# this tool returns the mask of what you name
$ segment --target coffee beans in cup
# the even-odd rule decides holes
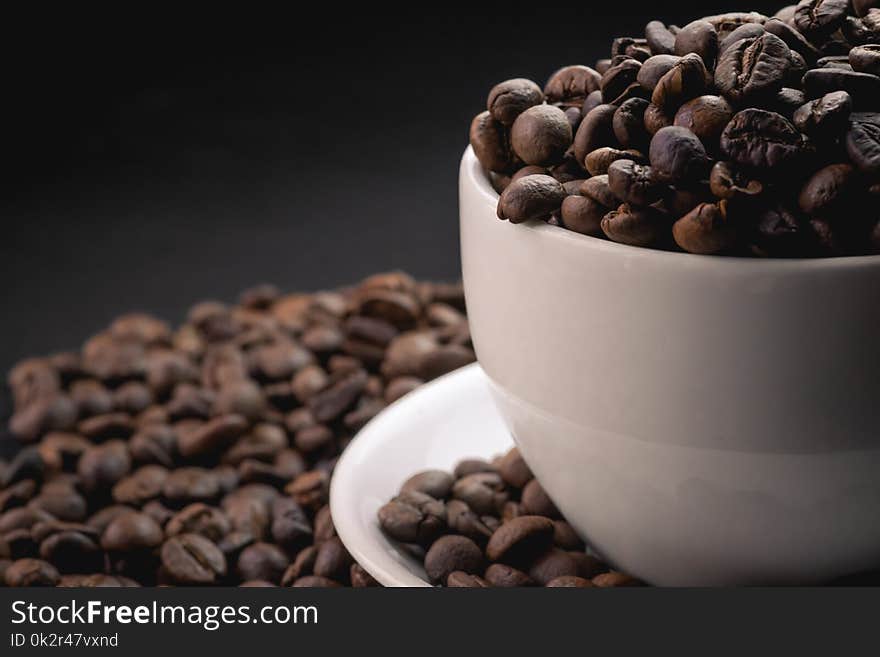
[[[576,232],[629,245],[693,253],[769,257],[809,257],[880,254],[880,8],[871,3],[804,0],[768,16],[753,12],[736,12],[699,18],[682,27],[650,21],[641,35],[615,37],[608,57],[590,66],[569,64],[554,72],[542,87],[527,79],[504,80],[489,91],[486,108],[471,123],[470,144],[499,195],[497,215],[511,222],[544,221]]]

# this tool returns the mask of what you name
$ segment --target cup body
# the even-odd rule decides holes
[[[724,585],[816,582],[880,566],[880,364],[880,257],[772,260],[700,256],[630,247],[592,238],[539,222],[514,225],[495,218],[496,195],[470,149],[466,150],[460,168],[460,219],[463,274],[471,329],[478,359],[492,382],[493,397],[523,455],[563,514],[599,553],[621,569],[652,583],[667,585]]]

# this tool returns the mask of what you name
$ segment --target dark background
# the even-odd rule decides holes
[[[490,86],[509,77],[528,76],[542,83],[558,66],[606,57],[614,35],[641,35],[646,21],[656,16],[681,25],[698,16],[728,10],[756,9],[772,14],[783,2],[586,2],[568,5],[471,3],[463,7],[414,4],[410,10],[352,10],[348,3],[328,3],[298,15],[303,5],[284,5],[284,12],[217,13],[184,17],[175,14],[61,15],[5,22],[4,151],[8,167],[2,183],[0,257],[5,297],[0,362],[3,372],[20,357],[76,347],[119,313],[137,308],[177,322],[191,303],[204,297],[232,300],[242,288],[267,280],[287,289],[313,290],[351,282],[375,271],[399,267],[421,277],[452,279],[459,277],[456,176],[471,117],[482,109]]]

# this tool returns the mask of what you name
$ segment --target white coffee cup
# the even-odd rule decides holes
[[[469,318],[478,359],[493,383],[493,396],[527,462],[565,516],[597,552],[624,571],[662,585],[726,585],[818,582],[880,566],[880,256],[795,260],[710,257],[631,247],[596,239],[539,222],[516,225],[496,219],[497,196],[469,147],[461,162],[459,186],[463,273]]]

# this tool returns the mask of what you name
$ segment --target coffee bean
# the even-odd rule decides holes
[[[857,115],[852,116],[845,139],[846,151],[853,164],[864,174],[875,175],[880,171],[880,114],[870,115]]]
[[[446,586],[453,588],[488,588],[492,586],[487,580],[479,576],[466,573],[462,571],[454,571],[447,577]]]
[[[640,586],[641,582],[632,577],[620,572],[613,571],[600,574],[592,578],[592,585],[601,588]]]
[[[650,140],[650,136],[645,128],[644,119],[644,114],[649,104],[647,100],[640,98],[632,98],[623,103],[614,113],[612,121],[612,129],[616,138],[623,147],[637,149],[646,147]]]
[[[624,150],[608,147],[602,147],[589,153],[585,159],[585,165],[590,174],[594,176],[608,173],[608,169],[611,164],[618,160],[629,160],[640,163],[644,163],[646,159],[643,154],[638,151],[632,150]]]
[[[521,113],[511,127],[510,137],[513,150],[521,160],[530,165],[548,166],[559,162],[573,140],[571,126],[563,111],[552,105],[536,105]]]
[[[213,542],[198,534],[187,533],[172,537],[165,541],[162,545],[160,554],[163,566],[172,580],[180,584],[187,585],[211,584],[215,583],[226,574],[227,566],[224,555]]]
[[[500,461],[498,470],[505,483],[516,488],[523,488],[533,477],[531,470],[521,455],[518,449],[513,448],[504,455]]]
[[[443,536],[433,543],[425,556],[425,570],[431,582],[445,584],[448,577],[452,572],[459,571],[469,574],[476,575],[482,571],[484,561],[482,551],[473,541],[463,536],[449,535]]]
[[[683,103],[702,94],[706,90],[707,71],[701,57],[694,53],[690,53],[680,58],[658,81],[652,92],[651,100],[653,104],[672,112]]]
[[[645,28],[645,37],[648,45],[652,53],[659,54],[669,54],[674,51],[675,43],[675,33],[660,21],[655,20],[649,22]]]
[[[853,106],[857,111],[876,108],[876,99],[880,94],[880,77],[867,73],[846,70],[839,68],[822,68],[807,71],[803,78],[803,90],[808,98],[814,99],[835,91],[846,91],[851,97]]]
[[[209,470],[198,467],[183,467],[170,472],[163,485],[163,497],[171,505],[181,507],[193,502],[209,502],[217,498],[221,492],[220,482],[217,476]]]
[[[757,196],[763,192],[763,184],[759,181],[748,176],[731,162],[720,161],[715,163],[710,173],[709,183],[712,194],[721,199],[745,198]]]
[[[77,466],[77,471],[86,490],[93,491],[108,490],[126,475],[131,470],[131,458],[126,443],[120,440],[112,440],[102,444],[90,447],[82,453]]]
[[[846,130],[852,107],[851,97],[844,91],[838,91],[829,93],[800,107],[793,113],[792,118],[794,124],[800,131],[812,136],[833,137],[840,134]]]
[[[600,88],[601,75],[589,66],[574,65],[564,67],[558,70],[550,77],[545,86],[544,93],[548,102],[571,106],[581,107],[587,96]]]
[[[816,172],[806,183],[801,190],[798,199],[800,209],[809,216],[833,216],[852,202],[857,197],[856,180],[856,172],[850,164],[833,164],[825,167]]]
[[[319,588],[335,588],[341,586],[338,582],[321,576],[310,575],[298,579],[291,584],[292,587]]]
[[[308,401],[308,407],[317,422],[324,423],[334,420],[351,408],[363,391],[368,381],[368,375],[364,370],[359,369],[351,372],[346,372],[333,376],[324,388],[310,397]]]
[[[61,577],[58,571],[52,564],[42,560],[30,558],[24,558],[12,562],[4,571],[6,585],[12,587],[38,587],[55,586]]]
[[[654,173],[658,180],[672,183],[683,181],[695,181],[701,179],[708,169],[708,157],[702,143],[693,132],[680,126],[669,126],[659,130],[652,138],[649,151],[649,157]]]
[[[499,474],[489,472],[472,474],[456,481],[452,488],[452,497],[465,502],[476,514],[496,514],[507,500],[507,494],[504,490],[504,484]]]
[[[552,518],[557,518],[561,517],[558,510],[543,488],[536,479],[532,479],[523,489],[521,502],[525,512],[531,514],[544,516]]]
[[[279,583],[284,572],[289,564],[289,560],[282,550],[272,543],[258,542],[246,547],[239,556],[237,566],[239,576],[245,580],[263,580],[275,583]]]
[[[797,29],[810,40],[815,40],[832,33],[842,24],[846,16],[849,4],[847,0],[802,0],[797,4],[794,14],[794,23]]]
[[[535,581],[528,574],[510,566],[504,564],[494,563],[487,568],[485,574],[485,580],[492,586],[506,588],[514,587],[535,586]]]
[[[601,221],[601,227],[606,236],[613,241],[633,246],[654,246],[660,243],[663,235],[668,229],[669,220],[663,212],[652,206],[640,208],[622,204],[616,209],[609,212]]]
[[[134,506],[141,506],[152,499],[156,498],[161,494],[168,475],[168,469],[158,465],[146,465],[136,470],[131,474],[117,482],[112,490],[113,499],[120,504],[128,504]]]
[[[441,470],[427,470],[416,474],[407,479],[401,487],[401,492],[416,491],[428,495],[435,499],[442,499],[447,497],[452,490],[454,479],[450,474]]]
[[[520,516],[502,524],[492,535],[486,547],[486,555],[490,560],[515,565],[519,563],[527,563],[551,547],[553,538],[553,523],[549,518],[533,515]]]
[[[532,563],[528,571],[530,578],[538,584],[543,586],[557,577],[578,575],[578,562],[566,551],[555,548],[551,548]]]
[[[551,177],[543,175],[531,175],[519,179],[511,183],[504,191],[500,197],[498,205],[498,217],[516,223],[545,218],[560,207],[566,195],[565,191],[561,183]]]
[[[638,72],[641,66],[640,62],[631,58],[624,58],[618,63],[612,65],[602,76],[600,83],[603,102],[618,105],[623,102],[623,98],[630,86],[636,83]]]
[[[585,547],[584,543],[569,524],[563,520],[553,520],[554,530],[554,545],[568,551],[583,551]]]
[[[682,56],[692,53],[699,54],[707,68],[713,67],[717,55],[719,42],[717,30],[710,22],[703,20],[696,20],[682,27],[675,36],[674,49],[674,54]]]
[[[576,576],[568,576],[564,575],[555,578],[549,581],[545,585],[546,587],[573,588],[588,588],[593,586],[592,582],[588,579]]]
[[[544,96],[539,86],[530,80],[519,78],[499,83],[492,88],[487,99],[487,108],[493,119],[504,125],[512,125],[517,118],[526,110],[543,102]]]
[[[853,69],[857,72],[866,73],[874,75],[880,75],[880,44],[864,44],[866,45],[857,46],[849,51],[848,60]]]
[[[674,240],[681,248],[688,252],[708,255],[722,253],[732,248],[737,241],[738,233],[734,224],[728,219],[726,211],[726,200],[718,204],[704,203],[698,206],[674,223],[672,229]]]
[[[103,555],[94,537],[86,526],[86,531],[67,530],[55,532],[44,539],[40,544],[40,556],[48,562],[52,563],[59,571],[68,573],[102,568]]]
[[[621,202],[636,206],[646,206],[660,199],[664,190],[655,176],[651,167],[640,164],[628,159],[620,159],[612,163],[608,170],[608,183],[611,190]]]
[[[313,569],[315,575],[329,578],[339,582],[347,583],[349,578],[353,560],[339,537],[335,536],[319,545]]]
[[[687,129],[697,136],[709,152],[717,152],[720,135],[729,122],[733,115],[733,110],[729,103],[721,96],[703,95],[686,102],[679,108],[674,117],[673,124]]]
[[[720,146],[722,153],[728,158],[738,164],[756,168],[770,169],[795,163],[803,157],[808,147],[806,139],[788,120],[776,113],[758,109],[745,109],[735,114],[721,135]]]
[[[357,588],[361,588],[376,587],[380,586],[377,580],[370,575],[363,567],[356,563],[352,563],[350,569],[350,579],[352,587]]]
[[[183,508],[169,519],[164,531],[168,537],[188,533],[194,533],[202,535],[214,542],[218,542],[231,531],[231,524],[227,516],[221,509],[200,503],[194,503]]]
[[[489,112],[485,111],[475,117],[470,126],[469,141],[477,158],[485,169],[498,172],[511,171],[514,167],[516,158],[510,146],[506,128],[499,122],[494,119]]]
[[[617,145],[613,129],[613,118],[618,106],[604,103],[596,106],[585,113],[573,141],[573,149],[575,157],[579,162],[583,162],[588,153],[603,146],[613,146]]]
[[[645,109],[644,119],[645,127],[649,134],[653,136],[661,129],[673,125],[673,118],[668,116],[661,107],[651,104]]]
[[[789,47],[778,37],[768,32],[760,36],[744,39],[736,42],[720,56],[715,72],[715,84],[723,96],[734,103],[741,103],[748,99],[771,97],[782,88],[791,59]]]
[[[160,545],[163,539],[163,531],[157,522],[147,514],[132,511],[125,513],[121,513],[111,520],[101,535],[101,545],[105,550],[127,552],[150,549]]]

